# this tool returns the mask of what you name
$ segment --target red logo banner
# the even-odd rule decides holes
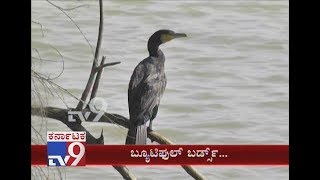
[[[288,165],[289,159],[289,145],[86,145],[86,165],[210,165]],[[47,145],[32,145],[31,150],[31,161],[32,165],[48,165],[47,152]]]

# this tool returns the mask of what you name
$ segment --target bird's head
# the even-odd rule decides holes
[[[154,53],[154,51],[158,49],[159,45],[163,44],[173,39],[182,37],[186,37],[188,36],[184,33],[177,33],[171,30],[162,29],[157,31],[149,38],[148,45],[148,49],[150,54]]]
[[[149,42],[151,41],[160,43],[161,44],[165,43],[175,38],[186,37],[188,36],[184,33],[177,33],[171,30],[162,29],[157,31],[149,38]]]

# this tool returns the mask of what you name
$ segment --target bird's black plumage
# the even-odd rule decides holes
[[[147,130],[146,123],[150,121],[149,127],[152,131],[152,120],[156,117],[160,103],[160,100],[165,90],[166,85],[167,81],[164,70],[165,57],[163,53],[159,48],[161,44],[171,40],[171,39],[179,37],[186,37],[186,35],[181,33],[176,33],[170,30],[160,30],[156,32],[149,38],[148,45],[149,56],[140,62],[135,68],[132,75],[129,83],[128,92],[128,99],[130,119],[130,123],[127,137],[126,144],[146,144],[147,134]]]

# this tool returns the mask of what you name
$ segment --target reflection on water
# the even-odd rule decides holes
[[[166,58],[167,88],[162,100],[158,115],[154,122],[154,129],[177,144],[288,144],[288,1],[171,1],[137,1],[104,1],[104,31],[101,55],[106,55],[108,62],[121,61],[122,63],[105,70],[98,94],[108,102],[108,111],[128,116],[127,97],[127,87],[132,72],[137,63],[147,56],[146,44],[149,37],[156,30],[166,28],[187,34],[188,38],[174,40],[161,46]],[[77,29],[65,15],[45,1],[33,0],[32,5],[32,20],[39,22],[43,25],[44,37],[39,25],[32,23],[32,47],[37,49],[43,59],[58,60],[58,62],[44,61],[40,63],[33,58],[33,67],[39,71],[54,76],[60,73],[62,67],[59,54],[51,46],[57,48],[64,58],[64,73],[54,81],[79,98],[84,88],[91,68],[93,55],[90,47]],[[288,179],[288,167],[224,167],[196,167],[209,179]],[[98,1],[54,1],[66,9],[82,4],[90,5],[67,12],[77,23],[94,49],[96,43],[98,28]],[[156,173],[158,179],[191,179],[180,167],[130,167],[134,174],[140,179],[154,179]],[[120,175],[112,168],[66,168],[66,179],[88,179],[94,177],[105,179],[121,179]],[[98,123],[83,123],[97,138],[102,128],[104,128],[105,144],[124,144],[126,129],[115,125]],[[62,123],[51,120],[47,120],[47,128],[51,130],[69,130]],[[64,103],[56,97],[48,97],[48,105],[65,108]],[[78,101],[67,95],[63,96],[70,107],[74,107]],[[32,117],[32,124],[36,129],[43,125],[38,117]],[[37,54],[33,48],[32,55],[37,58]],[[45,128],[40,132],[45,134]]]

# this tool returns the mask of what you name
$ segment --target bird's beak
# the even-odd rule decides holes
[[[173,34],[163,34],[161,35],[161,39],[162,43],[165,43],[173,39],[183,37],[187,37],[187,35],[183,33],[175,33]]]
[[[187,36],[185,33],[176,33],[173,35],[173,38],[188,37]]]

